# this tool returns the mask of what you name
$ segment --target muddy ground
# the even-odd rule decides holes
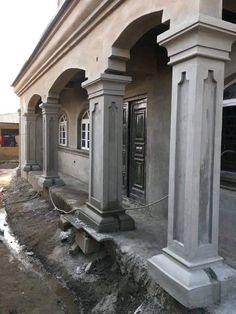
[[[76,296],[74,300],[78,305],[78,313],[109,314],[129,314],[133,313],[137,314],[172,313],[206,313],[203,310],[189,311],[176,302],[166,294],[163,290],[156,286],[153,288],[149,282],[135,281],[131,272],[122,271],[120,266],[114,256],[115,248],[111,247],[102,248],[100,252],[86,257],[80,252],[69,252],[74,240],[73,230],[66,234],[61,232],[58,227],[59,213],[54,210],[48,200],[35,193],[27,181],[21,178],[14,177],[4,194],[4,204],[6,208],[8,216],[8,222],[21,243],[30,251],[34,252],[34,258],[39,259],[42,263],[47,271],[54,275],[59,281],[71,289]],[[40,295],[43,300],[45,294],[41,294],[40,291],[35,290],[35,295]],[[47,313],[60,313],[60,309],[53,309]],[[31,290],[31,284],[22,291]],[[37,312],[26,312],[21,313],[44,313],[47,311]],[[58,306],[57,302],[53,304],[54,299],[52,294],[52,304]],[[16,282],[23,281],[16,277]],[[32,287],[38,284],[32,282]],[[33,302],[31,303],[36,304],[37,300]],[[6,268],[5,273],[9,272]]]
[[[69,313],[63,302],[55,292],[51,288],[47,281],[42,279],[38,272],[31,271],[11,255],[7,247],[0,240],[0,287],[1,285],[0,294],[0,314],[35,313],[59,313],[57,314]]]

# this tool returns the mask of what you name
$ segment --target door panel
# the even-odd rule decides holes
[[[129,105],[128,103],[124,103],[123,108],[123,136],[122,155],[122,180],[123,192],[126,196],[127,195],[128,183],[128,155],[129,131]]]
[[[140,200],[145,200],[145,191],[146,173],[145,169],[146,141],[146,98],[141,100],[133,101],[130,104],[130,142],[129,146],[130,150],[129,155],[129,181],[128,179],[129,186],[128,193],[130,197]]]

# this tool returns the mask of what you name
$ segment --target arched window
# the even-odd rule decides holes
[[[88,109],[83,115],[81,121],[81,149],[89,150],[90,146],[90,123],[89,118],[90,114]]]
[[[62,114],[60,118],[59,119],[59,145],[63,146],[67,146],[68,131],[67,128],[67,118],[65,114]]]

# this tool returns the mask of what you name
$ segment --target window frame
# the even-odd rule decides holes
[[[80,146],[81,150],[88,151],[90,150],[90,113],[88,108],[83,114],[80,121]]]
[[[66,114],[64,113],[63,112],[60,116],[58,124],[58,142],[60,146],[67,147],[68,145],[68,119]],[[64,132],[64,136],[63,134]]]

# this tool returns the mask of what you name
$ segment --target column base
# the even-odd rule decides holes
[[[41,167],[37,164],[27,164],[23,167],[23,171],[28,172],[33,171],[37,171],[41,170]]]
[[[63,180],[59,177],[49,177],[41,176],[40,178],[39,176],[38,185],[42,188],[47,188],[53,186],[64,186],[65,184]]]
[[[19,165],[16,169],[16,176],[19,177],[21,176],[21,168]]]
[[[103,213],[105,214],[100,214],[96,209],[95,207],[89,204],[88,203],[86,207],[80,208],[79,213],[79,218],[88,225],[95,229],[98,232],[102,233],[106,233],[122,231],[127,231],[135,229],[135,224],[133,219],[123,211],[112,213],[111,211],[109,214]]]
[[[201,267],[188,268],[187,267],[170,256],[164,253],[159,255],[154,256],[148,260],[148,266],[151,274],[156,282],[181,304],[190,309],[201,307],[205,307],[220,301],[223,297],[224,298],[236,283],[236,271],[221,261],[205,264]]]

